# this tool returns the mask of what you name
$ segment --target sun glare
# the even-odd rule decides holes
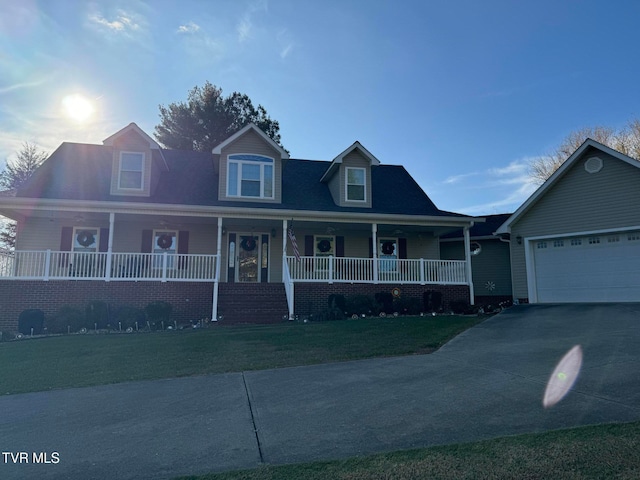
[[[62,103],[65,113],[68,117],[77,122],[84,122],[90,118],[94,111],[94,107],[90,100],[79,94],[72,94],[74,95],[69,95],[63,98]]]

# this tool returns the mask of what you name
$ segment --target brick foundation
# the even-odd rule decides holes
[[[326,309],[329,295],[333,294],[352,295],[367,295],[372,296],[379,292],[390,292],[395,287],[399,288],[403,297],[413,297],[422,300],[424,292],[430,290],[442,292],[442,304],[446,309],[451,301],[470,301],[469,288],[465,285],[423,285],[409,284],[405,285],[383,284],[358,284],[336,283],[332,284],[314,283],[295,283],[295,300],[294,311],[296,315],[310,315]]]
[[[88,302],[95,300],[106,302],[111,308],[127,305],[142,308],[152,301],[161,300],[171,303],[173,307],[172,319],[180,323],[186,323],[206,317],[210,319],[212,311],[213,283],[171,282],[110,282],[88,281],[0,281],[0,331],[16,331],[19,314],[26,309],[42,309],[46,315],[53,315],[62,305],[71,305],[84,308]]]

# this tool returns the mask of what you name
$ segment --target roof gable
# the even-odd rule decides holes
[[[156,142],[139,127],[133,122],[127,126],[107,138],[108,139],[103,140],[103,145],[108,146],[114,146],[115,141],[119,138],[132,132],[136,133],[138,135],[146,142],[151,150],[160,150],[160,145]]]
[[[322,177],[320,181],[323,182],[329,179],[339,167],[339,166],[349,154],[357,149],[369,162],[369,166],[378,166],[381,162],[358,141],[356,141],[332,160],[328,168]]]
[[[571,168],[585,156],[588,151],[593,150],[597,150],[634,167],[640,169],[640,161],[636,160],[594,140],[589,138],[530,196],[503,224],[496,232],[496,234],[505,234],[510,233],[511,226],[519,220],[524,215],[555,185],[562,179]]]
[[[219,155],[225,147],[229,145],[250,131],[254,131],[256,133],[267,143],[279,153],[282,159],[288,159],[289,155],[285,150],[263,131],[253,123],[249,123],[244,127],[218,145],[213,149],[212,153]]]

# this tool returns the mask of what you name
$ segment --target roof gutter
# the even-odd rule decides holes
[[[361,223],[365,221],[376,223],[459,227],[472,226],[477,219],[472,217],[425,216],[419,215],[388,214],[361,212],[310,211],[300,210],[260,208],[258,211],[243,207],[185,205],[120,202],[87,201],[48,199],[37,199],[21,197],[0,199],[0,208],[39,210],[80,211],[102,213],[139,214],[147,214],[166,215],[173,212],[177,214],[206,217],[256,218],[256,216],[267,219],[288,219],[292,218],[304,221],[308,220],[341,222],[346,223],[356,221]]]

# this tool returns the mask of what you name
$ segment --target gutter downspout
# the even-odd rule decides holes
[[[217,256],[216,260],[216,264],[214,284],[213,294],[212,315],[211,322],[218,322],[218,308],[219,286],[221,266],[221,254],[222,232],[222,217],[218,217],[217,244],[216,254]]]
[[[111,212],[109,215],[109,229],[108,242],[106,264],[105,281],[108,283],[111,279],[112,261],[113,245],[114,226],[115,220],[115,213]]]
[[[470,228],[474,225],[474,222],[471,222],[470,226],[464,227],[463,231],[464,233],[465,263],[466,261],[465,267],[468,284],[469,288],[470,298],[470,304],[475,305],[474,293],[474,289],[472,277],[471,255],[470,252],[470,236],[469,232]]]

